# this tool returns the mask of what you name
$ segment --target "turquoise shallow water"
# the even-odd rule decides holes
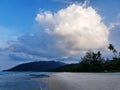
[[[47,73],[32,72],[0,72],[0,90],[49,90],[49,88],[47,84],[41,81],[37,81],[33,78],[39,78],[31,75],[38,75],[45,74]]]

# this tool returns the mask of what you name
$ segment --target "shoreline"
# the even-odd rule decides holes
[[[92,74],[88,73],[54,73],[56,74],[52,74],[48,75],[51,77],[46,77],[38,79],[39,80],[46,83],[49,86],[50,90],[119,90],[120,86],[119,87],[120,83],[120,73],[119,75],[115,74],[107,74],[91,73]]]

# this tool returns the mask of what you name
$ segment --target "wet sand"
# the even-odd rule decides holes
[[[51,90],[120,90],[120,73],[102,73],[104,74],[100,73],[57,73],[55,74],[51,74],[50,77],[39,79],[41,80],[49,85],[50,89]]]

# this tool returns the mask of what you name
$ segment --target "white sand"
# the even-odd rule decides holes
[[[58,73],[50,75],[50,77],[48,78],[42,78],[43,81],[49,84],[49,85],[51,89],[52,90],[120,90],[120,73]]]

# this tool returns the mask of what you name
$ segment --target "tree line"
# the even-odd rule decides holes
[[[64,72],[62,71],[67,72],[120,72],[120,52],[118,52],[112,44],[109,44],[108,48],[114,55],[115,56],[111,59],[106,59],[103,57],[101,52],[100,51],[96,52],[91,51],[91,50],[87,52],[83,58],[81,58],[81,62],[80,62],[76,64],[71,64],[64,66],[54,69],[53,69],[49,71]]]

